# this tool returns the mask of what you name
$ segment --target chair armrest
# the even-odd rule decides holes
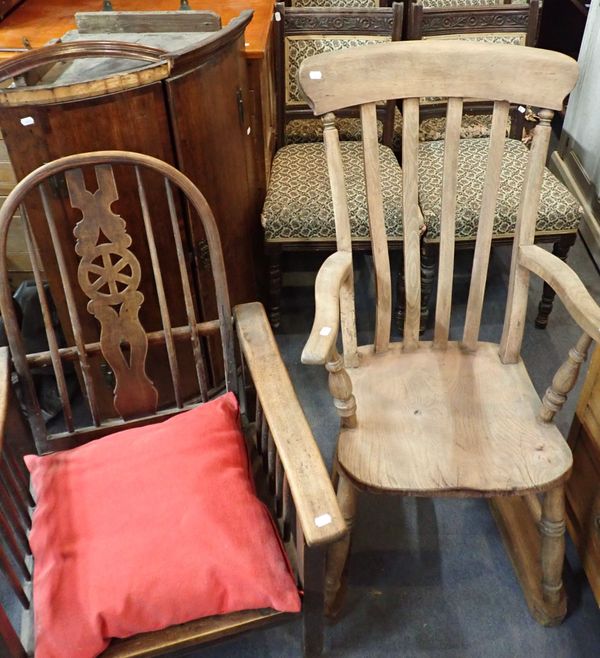
[[[252,379],[288,481],[290,492],[295,504],[297,517],[303,532],[306,543],[310,546],[329,543],[341,538],[347,532],[330,479],[308,423],[297,399],[292,383],[277,346],[263,307],[261,303],[247,303],[234,307],[234,316],[239,343]]]
[[[578,276],[571,267],[554,255],[535,245],[520,246],[519,253],[519,264],[540,277],[549,284],[559,297],[574,320],[594,341],[600,341],[600,307],[591,296]]]
[[[352,269],[352,256],[350,252],[342,252],[338,251],[327,258],[318,272],[315,284],[315,316],[310,335],[303,350],[301,358],[302,363],[311,365],[324,364],[329,360],[332,351],[336,344],[340,319],[340,289],[343,283],[350,274]]]

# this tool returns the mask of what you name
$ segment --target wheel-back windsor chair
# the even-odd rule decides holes
[[[39,453],[52,453],[81,445],[123,429],[152,424],[191,409],[224,393],[223,388],[212,390],[207,382],[206,339],[211,336],[221,343],[226,389],[238,395],[246,435],[261,457],[255,465],[255,482],[265,495],[291,559],[298,583],[304,590],[305,654],[319,654],[322,642],[324,546],[345,530],[327,473],[280,356],[262,306],[256,302],[237,306],[232,315],[217,226],[206,200],[189,179],[168,164],[149,156],[117,150],[68,156],[38,168],[18,184],[0,210],[0,305],[10,347],[1,349],[0,421],[4,430],[0,437],[0,570],[25,610],[22,638],[11,625],[7,611],[0,606],[0,654],[14,658],[26,656],[31,640],[31,554],[27,539],[32,502],[21,456],[32,448],[24,444],[24,427],[10,382],[12,357],[19,394]],[[113,642],[103,656],[163,655],[290,617],[269,608],[216,616]],[[20,207],[49,349],[33,354],[26,354],[12,301],[6,265],[7,238],[15,211]],[[34,212],[45,219],[60,271],[70,319],[66,345],[59,344],[39,257],[37,240],[28,218]],[[196,213],[207,238],[219,317],[201,318],[198,311],[199,279],[184,229],[183,214]],[[41,413],[32,371],[35,366],[53,372],[62,406],[62,420],[46,423]],[[107,418],[98,407],[97,389],[99,382],[91,373],[102,362],[114,385],[114,410]],[[158,387],[148,376],[147,361],[151,360],[152,348],[165,350],[172,375],[166,386]],[[133,241],[130,230],[133,217],[119,215],[119,199],[133,189],[138,196],[142,227]],[[141,322],[144,300],[157,301],[163,326],[148,333]],[[175,268],[179,279],[178,304],[164,291],[164,268]],[[183,358],[195,363],[196,390],[183,389],[180,373]],[[81,214],[70,241],[61,238],[56,225],[72,212]],[[65,380],[66,367],[75,368],[83,395],[79,401],[71,399]],[[81,331],[81,317],[88,312],[99,322],[95,336]],[[170,240],[177,256],[174,263],[158,246]],[[75,264],[76,278],[70,277],[67,263]],[[145,560],[152,562],[153,551],[149,546]],[[162,189],[164,207],[156,200]],[[176,519],[181,510],[171,510]]]
[[[591,341],[600,339],[600,310],[568,265],[532,243],[553,111],[558,110],[577,79],[577,62],[560,54],[515,46],[440,41],[395,43],[310,58],[301,66],[300,81],[316,115],[324,115],[326,149],[335,208],[338,251],[326,260],[315,283],[316,314],[313,327],[301,357],[305,364],[327,364],[331,394],[341,419],[336,472],[338,500],[348,524],[352,524],[359,489],[418,496],[489,497],[499,520],[533,615],[544,624],[561,622],[566,610],[561,578],[564,550],[564,484],[573,462],[567,445],[552,420],[573,384]],[[512,102],[542,107],[521,189],[504,324],[500,344],[478,341],[508,112]],[[494,103],[492,130],[464,330],[459,340],[450,340],[449,331],[452,303],[458,152],[463,99],[487,99]],[[447,98],[440,260],[434,340],[430,342],[419,341],[420,291],[419,260],[419,98],[426,96]],[[373,345],[357,346],[353,289],[352,254],[345,184],[332,112],[348,105],[360,105],[371,237],[375,268],[376,314]],[[403,342],[390,343],[391,291],[388,246],[383,223],[376,146],[375,101],[390,98],[404,99],[403,163],[404,261],[406,288],[406,313]],[[520,356],[530,271],[551,284],[584,333],[540,402]],[[349,538],[331,550],[327,587],[328,606],[333,610],[349,545]],[[341,328],[343,357],[338,354],[336,343]]]

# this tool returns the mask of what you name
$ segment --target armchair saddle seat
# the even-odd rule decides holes
[[[475,240],[482,194],[486,178],[486,167],[490,140],[486,138],[461,139],[458,153],[457,180],[456,240]],[[529,150],[521,141],[506,138],[493,229],[493,237],[508,237],[514,234],[520,198],[520,192],[525,179],[525,172]],[[535,230],[536,235],[547,234],[574,233],[582,217],[581,206],[562,183],[546,168],[544,172],[539,209]],[[441,195],[445,141],[432,141],[421,144],[419,152],[419,176],[420,180],[419,201],[427,228],[427,240],[440,241]]]
[[[442,495],[446,492],[494,496],[502,493],[535,491],[559,482],[567,476],[572,462],[570,450],[555,425],[541,422],[536,418],[541,403],[522,361],[509,365],[501,364],[498,344],[480,342],[475,353],[466,353],[457,342],[449,343],[446,350],[434,349],[431,343],[422,342],[416,351],[405,352],[401,343],[391,344],[388,352],[375,354],[373,346],[359,347],[360,367],[348,369],[357,406],[357,428],[341,428],[338,446],[338,463],[350,478],[364,487],[416,495]]]
[[[299,240],[335,240],[335,227],[334,212],[324,147],[323,143],[290,144],[279,150],[274,158],[269,187],[262,214],[266,242],[281,242]],[[352,238],[369,239],[369,227],[362,147],[361,142],[342,142],[340,146],[346,179]],[[387,147],[379,144],[379,156],[386,230],[389,238],[402,238],[402,173],[393,151]]]

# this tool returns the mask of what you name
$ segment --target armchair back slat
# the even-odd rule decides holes
[[[419,98],[407,97],[403,104],[403,125],[402,142],[403,164],[403,219],[404,241],[404,277],[406,293],[406,306],[404,328],[404,343],[406,350],[415,349],[419,341],[419,336],[421,305],[420,254],[420,237],[422,222],[418,198],[418,158]]]
[[[484,189],[482,196],[476,243],[463,337],[463,343],[467,349],[474,350],[477,343],[481,318],[494,225],[496,203],[500,182],[500,177],[505,140],[505,128],[509,110],[509,103],[496,101],[492,117],[492,128]]]
[[[459,98],[450,98],[447,107],[444,160],[443,167],[441,237],[441,243],[439,259],[439,284],[437,294],[434,343],[437,348],[445,348],[448,341],[452,297],[455,242],[457,167],[460,139],[460,133],[463,105],[463,100]]]
[[[390,336],[392,296],[391,289],[389,254],[384,216],[377,132],[377,126],[376,103],[369,103],[361,106],[361,117],[364,157],[365,178],[370,231],[375,274],[375,282],[377,298],[374,342],[376,351],[384,351],[388,348]]]

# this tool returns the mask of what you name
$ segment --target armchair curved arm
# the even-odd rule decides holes
[[[248,368],[252,376],[255,388],[287,478],[291,494],[306,543],[310,546],[330,543],[339,539],[346,534],[346,526],[339,509],[333,488],[316,442],[298,400],[274,338],[262,304],[256,302],[239,305],[233,309],[238,338]],[[324,517],[328,523],[323,524]]]
[[[600,342],[600,307],[591,296],[578,276],[571,267],[552,254],[535,245],[520,246],[519,253],[519,264],[546,281],[555,291],[574,320],[586,334],[590,336],[595,342]]]
[[[327,363],[336,344],[340,320],[340,287],[352,271],[352,253],[338,251],[327,258],[319,270],[315,284],[315,316],[311,332],[302,353],[301,360],[303,364],[320,365]]]

